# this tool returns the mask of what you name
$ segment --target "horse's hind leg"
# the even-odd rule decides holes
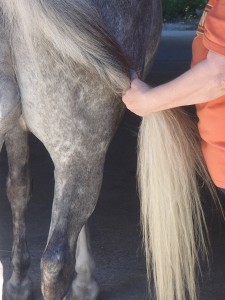
[[[89,238],[89,234],[87,231],[87,226],[85,225],[82,229],[79,235],[77,243],[76,256],[76,264],[75,268],[77,276],[73,283],[72,288],[72,295],[70,300],[96,299],[99,293],[99,289],[98,285],[93,276],[93,273],[95,269],[95,263],[92,255]]]
[[[13,244],[11,260],[13,270],[12,275],[5,287],[4,294],[5,299],[10,300],[26,300],[31,299],[32,289],[32,285],[27,273],[30,261],[25,238],[25,216],[24,216],[27,205],[30,198],[30,183],[28,167],[28,153],[27,132],[23,131],[19,125],[16,126],[5,135],[5,140],[8,157],[9,171],[7,185],[7,194],[11,207],[13,219]]]
[[[75,256],[76,243],[79,234],[82,228],[87,221],[94,209],[98,198],[102,177],[103,162],[104,156],[101,159],[96,161],[94,155],[86,157],[87,161],[80,157],[81,153],[77,153],[71,158],[65,166],[65,162],[55,163],[55,190],[51,223],[48,242],[41,261],[42,279],[42,291],[45,300],[59,300],[66,296],[74,274]],[[92,298],[85,298],[81,300],[92,300]]]

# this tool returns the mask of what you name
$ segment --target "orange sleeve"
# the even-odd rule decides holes
[[[205,21],[205,30],[203,39],[203,43],[204,45],[207,49],[223,55],[225,55],[225,0],[217,0],[215,4],[210,11],[209,11]]]

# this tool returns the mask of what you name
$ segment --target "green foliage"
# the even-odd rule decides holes
[[[163,10],[163,17],[165,21],[170,21],[183,19],[185,20],[189,20],[199,16],[199,15],[206,4],[208,2],[205,0],[162,0]]]

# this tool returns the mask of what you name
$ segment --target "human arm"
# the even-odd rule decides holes
[[[151,88],[137,78],[131,82],[131,88],[127,91],[123,97],[123,100],[128,109],[140,116],[145,116],[155,112],[171,108],[195,104],[207,102],[223,95],[225,95],[225,56],[211,51],[209,51],[207,58],[196,65],[194,67],[177,78],[167,83],[154,88]]]

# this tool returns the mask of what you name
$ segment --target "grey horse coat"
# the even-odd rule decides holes
[[[123,106],[120,100],[121,93],[129,87],[129,69],[133,68],[142,74],[152,61],[158,41],[161,26],[160,5],[159,0],[59,0],[0,0],[1,15],[0,76],[1,91],[0,98],[0,110],[2,114],[0,121],[1,144],[5,140],[9,158],[8,197],[13,211],[14,237],[12,258],[13,272],[12,277],[6,285],[5,294],[6,299],[30,299],[32,294],[30,281],[27,275],[29,264],[29,257],[25,240],[24,212],[30,197],[29,179],[27,167],[28,153],[26,132],[19,119],[22,114],[23,124],[42,141],[51,156],[55,166],[55,187],[51,223],[48,240],[41,262],[42,278],[42,291],[45,300],[64,299],[74,273],[76,243],[79,234],[95,207],[101,185],[103,168],[106,151],[123,113]],[[90,288],[89,294],[77,297],[77,290],[73,291],[72,297],[83,300],[97,298]],[[10,126],[2,125],[11,114]]]

